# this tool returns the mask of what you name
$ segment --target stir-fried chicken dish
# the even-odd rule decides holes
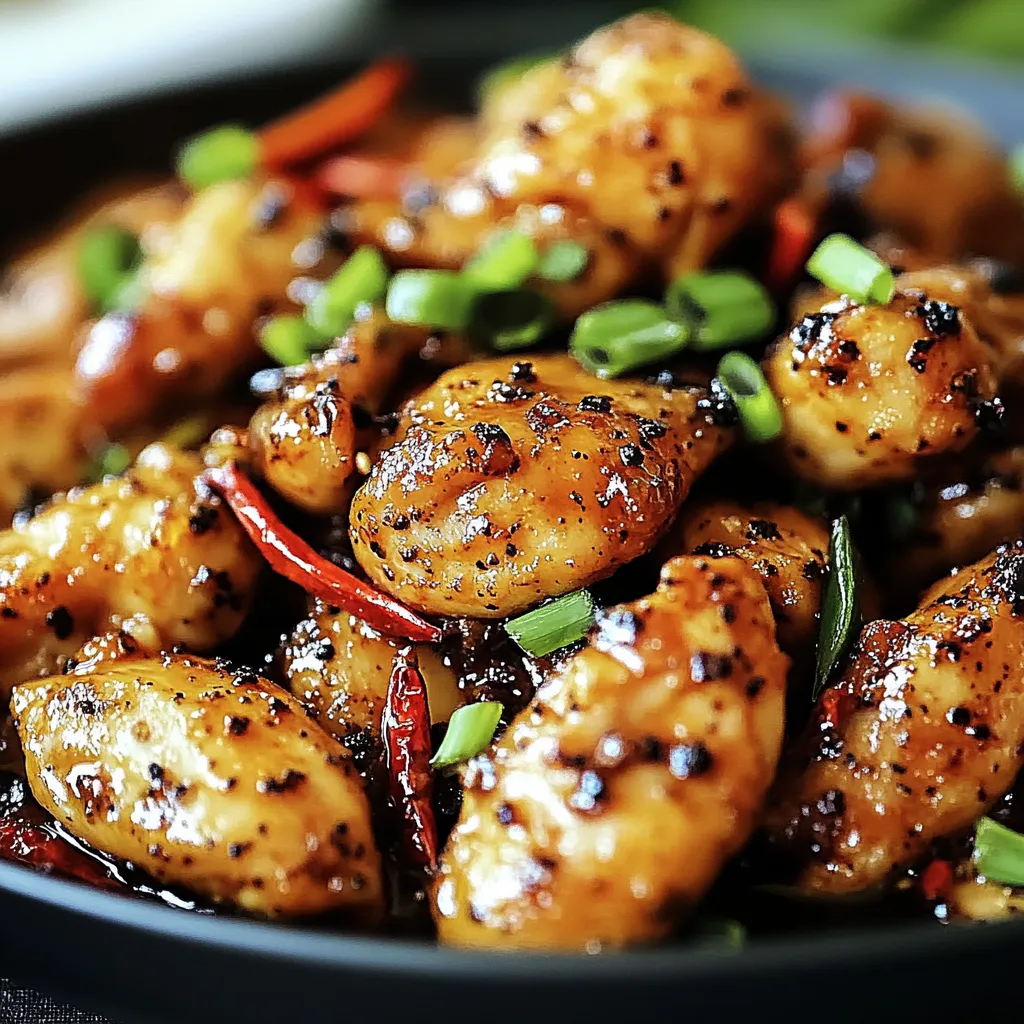
[[[1024,204],[1015,160],[962,118],[850,93],[825,97],[809,118],[763,90],[721,42],[659,14],[638,14],[599,30],[563,53],[489,74],[473,116],[405,107],[410,66],[382,60],[329,96],[264,127],[219,126],[184,143],[166,182],[110,188],[42,241],[11,258],[0,286],[0,706],[0,858],[137,898],[161,898],[183,909],[317,922],[357,932],[416,933],[461,947],[599,952],[690,937],[715,918],[757,931],[745,908],[866,904],[946,921],[1001,917],[1024,908],[1024,834],[1014,798],[1024,750]]]

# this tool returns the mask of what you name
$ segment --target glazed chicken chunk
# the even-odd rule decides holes
[[[28,777],[35,798],[73,833],[99,850],[132,862],[164,883],[181,884],[213,900],[268,916],[298,916],[345,909],[357,920],[374,921],[383,910],[380,864],[371,828],[369,807],[348,752],[307,717],[301,704],[282,689],[252,673],[191,656],[167,656],[151,659],[111,659],[58,676],[22,684],[14,690],[11,706],[25,754]]]
[[[530,71],[503,96],[499,116],[487,116],[479,151],[463,173],[443,189],[437,202],[411,216],[393,204],[366,204],[353,210],[352,226],[357,238],[388,248],[397,259],[420,265],[460,266],[495,229],[510,221],[545,243],[568,235],[590,250],[588,274],[553,293],[567,317],[613,295],[648,265],[660,265],[667,277],[702,266],[751,218],[781,195],[792,174],[792,150],[777,108],[757,93],[734,55],[717,40],[661,14],[638,14],[596,31],[559,61]]]
[[[1024,542],[1016,541],[934,585],[923,597],[919,608],[902,621],[873,621],[862,630],[852,662],[831,693],[826,693],[818,721],[782,772],[769,818],[770,839],[794,857],[800,869],[798,883],[803,889],[832,894],[861,890],[882,882],[895,868],[914,862],[933,839],[968,828],[1012,783],[1024,760]]]
[[[251,602],[260,567],[259,558],[233,517],[227,514],[202,481],[203,462],[199,455],[176,452],[162,445],[148,447],[126,475],[55,497],[47,507],[27,523],[0,533],[0,688],[5,698],[12,683],[55,672],[85,639],[118,627],[128,618],[145,619],[147,633],[166,649],[180,642],[205,651],[231,636],[239,627]]]
[[[490,754],[478,757],[466,768],[463,810],[443,857],[434,890],[434,913],[441,941],[468,946],[557,948],[593,951],[656,939],[669,933],[751,833],[781,747],[787,658],[779,651],[767,596],[757,574],[742,559],[679,557],[667,562],[656,594],[603,613],[585,648],[548,681]]]
[[[409,605],[429,613],[495,618],[515,614],[544,598],[584,587],[649,549],[670,523],[696,477],[730,440],[731,430],[715,426],[715,412],[701,388],[673,389],[630,381],[600,381],[582,370],[568,355],[544,355],[527,362],[500,357],[448,372],[405,406],[393,443],[385,449],[351,504],[350,535],[356,557],[372,581]]]
[[[707,502],[686,508],[667,542],[674,548],[713,558],[737,556],[747,561],[761,577],[767,592],[777,628],[779,647],[792,657],[803,662],[813,653],[818,631],[818,619],[830,535],[824,522],[793,507],[763,502],[749,508],[724,500]]]
[[[781,450],[791,470],[800,477],[827,488],[846,490],[914,477],[922,458],[962,451],[981,429],[997,426],[1003,413],[990,353],[959,308],[910,288],[900,277],[896,295],[887,306],[858,305],[845,296],[812,299],[794,327],[769,350],[763,362],[764,373],[780,402],[784,420]]]

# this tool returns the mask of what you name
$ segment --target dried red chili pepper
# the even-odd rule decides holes
[[[949,861],[936,859],[927,866],[922,873],[920,881],[921,888],[925,898],[931,901],[944,899],[948,894],[954,880],[954,874],[952,866]]]
[[[395,656],[382,720],[382,734],[391,795],[403,818],[403,847],[408,858],[431,869],[437,860],[437,830],[431,799],[433,783],[433,772],[430,765],[432,750],[426,688],[412,648],[404,648]]]
[[[780,290],[789,286],[799,273],[810,254],[816,231],[815,219],[803,203],[791,198],[779,205],[775,211],[774,232],[767,270],[767,281],[770,288]]]
[[[36,821],[27,816],[0,819],[0,859],[30,866],[38,871],[74,879],[102,889],[123,891],[124,887],[100,862],[79,851],[56,835],[45,821]],[[38,817],[44,817],[41,810]]]
[[[221,495],[233,511],[246,532],[273,570],[304,588],[308,592],[359,617],[372,628],[384,634],[421,642],[437,642],[444,636],[441,629],[425,620],[393,598],[379,591],[321,557],[305,542],[280,521],[257,488],[234,463],[230,462],[224,466],[208,469],[203,476]]]
[[[819,721],[822,727],[839,728],[844,724],[850,713],[854,710],[855,698],[849,691],[839,686],[835,686],[825,691],[818,700]]]

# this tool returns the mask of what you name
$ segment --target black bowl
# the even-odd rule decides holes
[[[1024,948],[1024,922],[943,928],[932,922],[755,941],[740,951],[667,947],[608,956],[471,954],[419,942],[348,936],[284,925],[191,914],[0,864],[0,973],[123,1021],[165,1022],[204,1021],[279,1022],[307,1012],[348,1019],[366,1013],[401,1012],[416,1019],[560,1020],[617,1021],[661,1015],[720,1020],[760,1015],[853,1020],[869,1016],[882,1019],[966,1010],[986,1014],[1017,996],[1015,968]],[[241,83],[151,100],[47,125],[0,142],[5,187],[1,194],[6,238],[47,222],[75,194],[115,172],[166,169],[175,140],[205,125],[240,115],[257,123],[310,96],[345,72],[337,69]],[[905,53],[837,50],[749,55],[758,79],[802,101],[832,85],[856,85],[897,96],[951,99],[980,118],[1005,143],[1024,139],[1020,78],[910,58]],[[465,101],[479,66],[434,52],[423,78],[455,102]]]

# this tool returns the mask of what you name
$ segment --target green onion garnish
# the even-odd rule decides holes
[[[584,272],[589,261],[589,252],[585,247],[571,240],[559,240],[551,244],[542,255],[535,271],[536,277],[548,281],[562,283],[574,280]]]
[[[163,435],[160,439],[162,443],[170,447],[186,450],[198,447],[206,440],[212,430],[209,420],[202,416],[193,416],[180,420],[172,425]]]
[[[1017,191],[1024,194],[1024,143],[1018,143],[1010,152],[1008,160],[1008,165],[1011,182]]]
[[[974,858],[977,871],[988,880],[1007,885],[1024,886],[1024,836],[987,817],[981,817],[976,824]]]
[[[286,314],[273,317],[264,324],[260,332],[259,339],[260,345],[266,353],[278,363],[285,366],[299,365],[306,361],[310,353],[322,344],[323,338],[302,316],[294,314]]]
[[[829,288],[849,296],[858,303],[887,304],[895,294],[895,280],[891,268],[874,254],[846,235],[837,233],[828,236],[820,243],[807,261],[806,268],[810,274]]]
[[[484,701],[460,707],[453,712],[441,745],[429,763],[436,769],[444,769],[467,761],[487,748],[490,744],[503,710],[502,703]]]
[[[504,291],[518,288],[534,271],[541,258],[535,242],[530,236],[517,231],[504,231],[492,238],[464,267],[463,273],[478,289],[486,291]]]
[[[569,351],[583,367],[602,378],[616,377],[646,364],[663,360],[683,349],[690,338],[689,327],[668,317],[662,306],[647,300],[629,299],[602,304],[584,313],[577,320],[570,340]]]
[[[457,272],[443,270],[404,270],[394,274],[387,292],[386,311],[389,318],[395,322],[445,330],[461,330],[468,327],[477,293],[472,283]]]
[[[118,476],[126,471],[132,465],[132,457],[130,451],[121,443],[111,443],[106,446],[97,458],[94,469],[90,476],[93,481],[98,482],[108,476]]]
[[[828,555],[828,574],[823,593],[812,700],[816,701],[851,643],[859,620],[859,608],[857,596],[855,559],[849,523],[845,515],[833,520]]]
[[[576,642],[584,636],[594,622],[594,609],[593,600],[589,592],[584,589],[561,597],[507,622],[505,627],[506,631],[525,652],[535,657],[541,657]]]
[[[691,347],[700,350],[709,350],[743,343],[763,335],[771,326],[775,318],[774,304],[764,286],[751,276],[739,271],[711,271],[685,275],[672,283],[666,293],[665,302],[670,316],[690,325],[693,333]]]
[[[517,291],[487,293],[479,297],[474,307],[472,328],[473,334],[485,340],[497,351],[510,351],[529,347],[539,342],[551,327],[555,318],[555,311],[551,302],[544,296],[532,291],[521,290]]]
[[[141,261],[142,253],[138,238],[135,234],[115,225],[104,225],[91,228],[84,232],[78,247],[78,273],[85,294],[101,313],[120,307],[119,300],[122,288],[133,275]]]
[[[370,305],[382,299],[386,293],[389,271],[379,251],[371,246],[364,245],[355,250],[345,262],[324,284],[305,310],[305,319],[324,339],[340,336],[348,329],[359,305]]]
[[[765,443],[773,440],[781,434],[783,426],[781,409],[758,364],[750,356],[738,351],[726,353],[718,364],[717,377],[736,405],[740,420],[748,440],[755,443]]]
[[[259,146],[257,135],[240,125],[225,125],[210,130],[187,141],[178,153],[176,168],[178,177],[196,192],[219,182],[249,177],[256,168],[259,158]]]

